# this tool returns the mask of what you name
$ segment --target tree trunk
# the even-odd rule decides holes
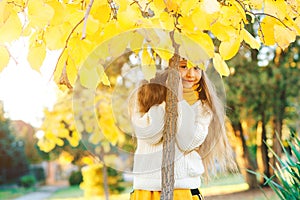
[[[238,146],[242,148],[241,150],[237,149],[237,155],[239,158],[237,160],[240,167],[241,172],[243,175],[250,189],[257,188],[258,186],[256,175],[252,173],[247,171],[248,170],[255,172],[256,169],[255,166],[251,160],[250,156],[244,135],[243,134],[243,130],[242,126],[240,122],[239,122],[235,124],[232,124],[235,134],[236,135],[238,139],[240,144]]]
[[[162,189],[160,199],[163,200],[173,200],[174,180],[174,168],[175,146],[175,135],[177,131],[177,120],[178,114],[177,101],[178,103],[177,97],[179,81],[178,67],[179,63],[178,46],[174,40],[174,32],[170,32],[170,36],[172,40],[174,48],[175,48],[175,52],[169,63],[169,67],[167,85],[168,90],[167,91],[166,106],[165,119],[165,123],[163,133],[163,145],[162,168]]]
[[[281,93],[280,91],[279,99],[276,100],[275,115],[273,121],[274,130],[273,137],[273,146],[272,148],[275,154],[279,157],[281,157],[282,151],[281,144],[280,144],[282,137],[282,128],[284,115],[285,111],[285,107],[287,106],[285,88],[281,88]],[[272,159],[272,166],[274,167],[276,166],[276,162],[278,163],[275,156],[273,156]],[[278,182],[278,181],[275,176],[274,182],[275,181]],[[272,176],[274,173],[272,169],[272,171]]]
[[[55,178],[56,170],[56,165],[57,165],[55,161],[48,161],[47,164],[47,172],[46,183],[47,185],[51,185],[55,183],[56,181],[56,176]]]
[[[105,154],[104,149],[102,145],[101,148],[100,155],[99,155],[101,162],[102,160],[103,166],[102,170],[103,176],[103,183],[104,189],[105,199],[108,200],[109,200],[109,189],[108,182],[107,167],[105,164],[104,159],[104,152]]]
[[[260,173],[265,175],[268,177],[270,177],[270,169],[269,164],[270,160],[268,156],[268,148],[266,144],[267,139],[266,132],[266,124],[265,120],[264,113],[262,113],[262,121],[258,123],[258,125],[257,129],[262,129],[257,131],[257,160],[258,166]],[[265,180],[264,176],[261,176],[260,182],[260,186],[264,184],[266,180]]]

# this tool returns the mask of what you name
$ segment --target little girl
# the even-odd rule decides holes
[[[186,60],[181,60],[179,68],[180,76],[182,80],[179,85],[178,104],[178,117],[175,149],[174,172],[174,200],[204,199],[199,189],[201,185],[201,176],[204,172],[207,178],[211,172],[215,172],[215,161],[217,161],[221,169],[226,169],[235,165],[232,157],[232,150],[226,137],[224,119],[225,115],[224,108],[219,100],[211,83],[203,70],[196,66],[188,69]],[[157,74],[155,78],[150,80],[150,84],[144,81],[137,91],[136,102],[131,118],[135,134],[137,138],[137,147],[134,158],[134,166],[133,170],[134,174],[133,187],[134,191],[131,194],[131,200],[145,200],[160,199],[161,186],[162,148],[162,142],[164,123],[166,94],[167,90],[165,85],[167,77],[167,73],[165,70],[163,73]]]

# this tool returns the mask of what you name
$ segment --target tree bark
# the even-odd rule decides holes
[[[104,154],[105,154],[103,146],[101,146],[101,149],[99,157],[103,164],[102,170],[103,176],[103,183],[104,189],[105,199],[108,200],[109,200],[109,190],[108,181],[107,166],[105,165],[104,158]]]
[[[261,131],[262,132],[258,131],[257,137],[257,161],[260,173],[261,173],[267,176],[268,177],[270,177],[270,169],[269,164],[270,160],[268,156],[268,148],[266,144],[267,138],[266,127],[266,123],[264,115],[264,113],[262,113],[261,127]],[[264,184],[266,180],[265,180],[264,176],[261,176],[260,182],[260,186]],[[259,126],[258,129],[260,128]]]
[[[239,122],[235,124],[232,124],[235,134],[237,137],[239,141],[240,145],[242,148],[239,152],[239,150],[236,152],[240,159],[238,159],[238,163],[240,167],[240,170],[244,177],[250,189],[253,189],[258,187],[258,183],[256,177],[256,175],[246,170],[249,170],[255,172],[256,168],[254,164],[251,160],[251,159],[246,142],[244,135],[242,126],[240,122]]]
[[[169,33],[172,40],[174,48],[175,48],[175,52],[169,63],[169,67],[167,85],[168,90],[167,91],[166,103],[165,122],[163,133],[163,145],[162,168],[162,189],[160,199],[163,200],[173,200],[174,180],[174,168],[175,146],[175,135],[177,131],[177,122],[178,114],[177,109],[178,111],[177,104],[178,100],[177,99],[179,80],[178,67],[179,63],[179,59],[178,51],[179,45],[176,44],[174,40],[174,31]]]

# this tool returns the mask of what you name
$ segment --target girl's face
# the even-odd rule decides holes
[[[198,67],[193,67],[189,69],[188,69],[187,65],[187,61],[185,60],[181,61],[180,60],[179,69],[180,75],[182,79],[182,82],[183,88],[191,88],[196,84],[198,84],[202,76],[202,70]]]

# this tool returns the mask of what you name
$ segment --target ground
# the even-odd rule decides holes
[[[206,196],[205,200],[225,200],[223,199],[230,200],[280,200],[270,188],[263,188],[263,192],[262,189],[247,190],[245,191],[237,192],[226,194]]]

